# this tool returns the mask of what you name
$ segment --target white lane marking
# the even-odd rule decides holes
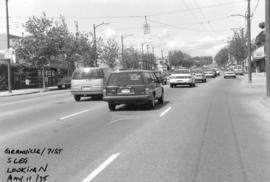
[[[170,107],[168,108],[160,114],[160,117],[162,117],[170,110],[171,110],[172,107]]]
[[[60,120],[63,120],[74,116],[90,111],[88,110],[84,110],[70,115],[65,116],[60,118]]]
[[[89,182],[91,181],[103,170],[111,163],[120,155],[120,153],[117,153],[113,154],[106,160],[97,168],[93,171],[85,178],[80,182]]]

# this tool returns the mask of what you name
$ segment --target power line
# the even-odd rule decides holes
[[[193,29],[185,27],[178,26],[165,23],[157,21],[150,19],[148,19],[148,21],[154,23],[170,27],[182,30],[185,30],[199,32],[213,32],[210,30],[195,29]],[[219,32],[229,31],[227,29],[225,30],[219,30]]]
[[[117,19],[134,18],[144,18],[146,15],[147,17],[156,16],[165,15],[179,13],[194,10],[204,9],[208,8],[212,8],[217,7],[230,5],[236,3],[242,3],[240,2],[230,1],[232,2],[216,4],[207,6],[203,6],[199,8],[189,8],[178,10],[162,12],[150,14],[142,15],[131,15],[113,16],[86,16],[82,17],[76,16],[68,16],[64,18],[71,19]],[[26,19],[31,17],[10,17],[8,18],[15,19]],[[58,17],[53,16],[51,17],[48,18],[59,18],[59,15]]]
[[[193,0],[198,7],[200,11],[204,18],[208,23],[209,28],[216,34],[215,30],[214,29],[210,23],[210,21],[208,21],[208,19],[202,10],[202,9],[199,5],[196,0]]]
[[[186,3],[185,0],[183,0],[184,6],[188,9],[190,9],[190,10],[188,10],[193,17],[198,21],[196,22],[200,22],[200,21],[196,15],[194,14],[192,10],[191,10],[193,8],[189,8]],[[207,28],[204,24],[200,24],[205,27],[206,31],[207,29]]]
[[[195,10],[199,10],[200,8],[204,9],[217,7],[231,5],[235,3],[241,3],[243,2],[238,2],[232,1],[227,3],[214,4],[216,5],[203,6],[199,8],[190,8],[178,10],[164,12],[149,14],[146,16],[157,16],[161,15],[174,14],[188,11]]]
[[[257,0],[257,2],[253,11],[252,12],[251,16],[253,16],[259,4],[260,0]]]

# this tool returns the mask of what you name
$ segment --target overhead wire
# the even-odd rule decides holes
[[[210,21],[208,21],[208,19],[204,13],[202,9],[196,0],[193,0],[199,9],[199,10],[204,18],[208,23],[209,28],[215,33],[216,36],[217,34],[215,31],[215,30],[210,23]]]
[[[260,0],[257,0],[257,2],[251,14],[251,18],[253,16],[259,4]]]
[[[212,30],[195,29],[192,29],[187,27],[183,27],[175,25],[173,25],[169,24],[154,20],[150,19],[148,19],[148,21],[154,23],[170,27],[177,29],[184,30],[186,30],[198,32],[212,32]],[[219,32],[229,31],[227,29],[225,30],[219,30]]]
[[[200,22],[199,18],[194,14],[192,10],[187,11],[198,21],[196,22]],[[191,9],[193,8],[189,8],[185,1],[186,0],[183,0],[184,5],[187,9]],[[204,26],[204,27],[207,31],[207,26],[206,28],[205,24],[200,24],[203,26]]]

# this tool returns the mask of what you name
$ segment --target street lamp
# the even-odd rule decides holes
[[[103,23],[101,23],[97,25],[93,24],[93,32],[94,36],[93,34],[94,40],[94,66],[97,66],[97,50],[96,46],[97,48],[96,43],[96,28],[97,28],[102,25],[107,25],[110,23],[101,22]]]
[[[129,34],[125,35],[121,35],[121,40],[122,50],[121,55],[122,53],[122,63],[126,65],[126,69],[128,65],[127,66],[127,62],[125,62],[124,57],[124,41],[123,43],[124,38],[128,37],[129,36],[133,36],[133,34]]]

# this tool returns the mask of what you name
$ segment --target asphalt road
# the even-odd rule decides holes
[[[157,106],[155,110],[149,110],[145,108],[121,106],[114,112],[109,111],[105,102],[99,100],[85,99],[80,102],[75,102],[71,94],[66,90],[29,95],[0,98],[0,182],[14,181],[85,182],[93,181],[98,182],[175,182],[270,182],[270,112],[258,102],[258,93],[262,92],[262,88],[250,88],[242,84],[241,76],[236,79],[224,79],[220,77],[198,85],[194,88],[185,87],[171,88],[165,85],[165,104]],[[27,150],[32,149],[32,154],[9,154],[11,149]],[[30,170],[37,166],[37,172]],[[14,180],[9,180],[11,175]]]

